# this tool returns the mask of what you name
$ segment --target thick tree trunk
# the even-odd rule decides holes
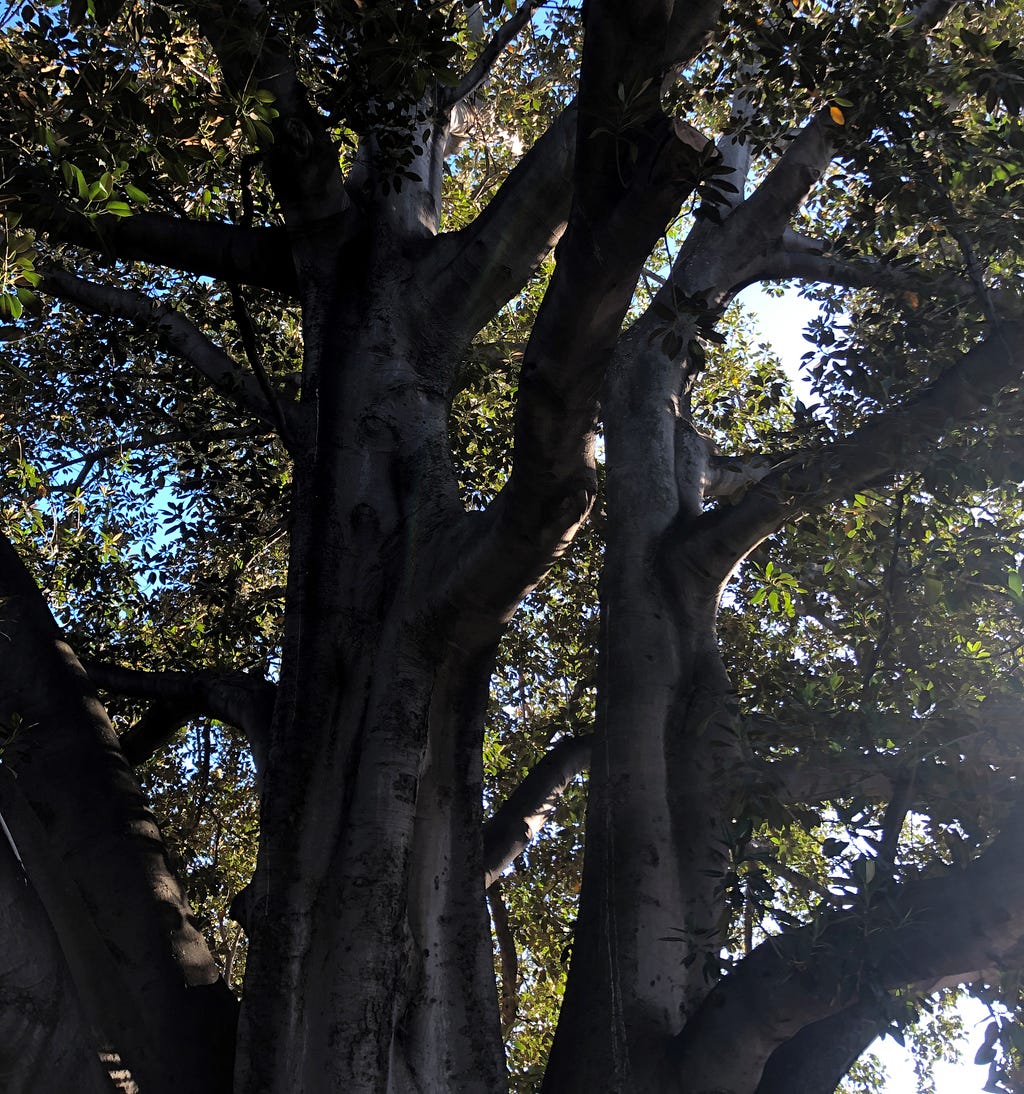
[[[674,1089],[674,1078],[664,1070],[667,1043],[710,989],[720,942],[730,802],[721,775],[735,755],[735,736],[726,706],[729,684],[717,651],[715,621],[720,587],[697,568],[673,572],[666,565],[665,537],[684,514],[699,512],[705,448],[688,423],[681,370],[654,350],[631,347],[617,359],[610,375],[606,418],[608,522],[601,595],[602,643],[595,738],[590,773],[584,878],[567,992],[543,1089],[551,1094],[599,1089],[637,1094]]]
[[[307,408],[312,420],[297,461],[284,657],[262,800],[261,847],[252,896],[254,923],[243,1012],[240,1090],[270,1094],[307,1090],[358,1092],[502,1089],[504,1070],[483,886],[480,761],[483,719],[494,641],[470,647],[455,641],[436,592],[451,562],[437,553],[449,529],[467,519],[455,489],[447,438],[447,393],[432,378],[428,344],[409,305],[409,287],[391,268],[381,284],[393,297],[374,300],[349,321],[306,333],[320,356],[319,400]]]

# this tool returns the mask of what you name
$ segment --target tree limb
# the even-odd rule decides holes
[[[500,1006],[502,1031],[504,1036],[508,1037],[516,1021],[517,1008],[518,958],[514,936],[511,927],[507,908],[503,900],[500,881],[496,881],[487,887],[487,899],[490,907],[495,939],[499,953],[501,974]]]
[[[115,996],[104,994],[115,990],[112,964],[85,906],[67,882],[17,787],[17,780],[0,764],[0,933],[6,942],[0,954],[0,1074],[7,1090],[80,1090],[85,1094],[110,1094],[110,1085],[99,1064],[96,1039],[99,1032],[110,1036],[119,1023],[133,1017]]]
[[[237,1007],[193,921],[183,891],[172,873],[161,834],[118,746],[117,738],[80,663],[66,643],[31,576],[6,538],[0,536],[0,611],[3,651],[0,661],[0,724],[6,733],[2,768],[16,776],[18,789],[40,824],[60,866],[95,916],[96,925],[127,987],[124,1004],[137,1010],[118,1047],[140,1082],[162,1090],[169,1081],[200,1090],[208,1081],[211,1065],[220,1078],[230,1074]]]
[[[1001,390],[1019,377],[1024,359],[1024,323],[1015,321],[996,324],[985,341],[977,344],[920,394],[898,407],[878,414],[848,436],[786,461],[753,487],[735,504],[709,510],[688,524],[680,563],[696,565],[722,581],[751,549],[785,523],[870,481],[925,464],[943,434],[989,405]]]
[[[166,304],[140,293],[90,281],[53,267],[41,269],[40,290],[75,304],[87,311],[136,321],[156,330],[167,347],[194,367],[215,391],[242,409],[274,427],[282,414],[294,415],[294,407],[278,400],[279,408],[272,406],[256,378],[246,374],[233,359],[211,341],[189,320]]]
[[[558,247],[556,267],[531,333],[520,376],[512,475],[468,543],[460,545],[461,565],[449,594],[471,628],[483,617],[500,620],[564,550],[591,507],[596,487],[594,444],[598,399],[605,371],[645,259],[698,181],[697,168],[712,142],[689,126],[667,119],[660,108],[658,73],[649,58],[661,56],[666,32],[661,5],[647,4],[609,12],[600,6],[589,7],[580,86],[573,201],[568,228]],[[618,88],[631,89],[621,100]]]
[[[194,672],[146,671],[88,660],[82,663],[95,686],[112,693],[151,700],[157,703],[151,718],[141,720],[119,739],[130,763],[136,764],[148,758],[183,724],[199,714],[205,714],[241,729],[248,739],[257,773],[263,772],[270,725],[276,693],[276,685],[259,676],[240,672],[220,673],[205,670]]]
[[[217,279],[240,282],[289,294],[295,292],[295,276],[289,239],[285,229],[239,227],[214,220],[196,221],[154,212],[138,212],[128,218],[105,215],[89,217],[63,206],[44,192],[34,191],[17,205],[24,225],[48,234],[52,241],[86,247],[103,259],[146,262]]]
[[[237,93],[256,87],[272,94],[277,115],[270,123],[275,142],[262,150],[269,170],[269,180],[291,232],[296,271],[301,278],[311,260],[305,244],[314,243],[313,251],[319,251],[325,237],[330,237],[335,249],[351,235],[358,213],[344,187],[336,148],[323,118],[312,105],[284,39],[272,28],[269,9],[259,0],[238,0],[229,4],[203,3],[189,6],[203,34],[210,41],[226,79]]]
[[[495,63],[507,47],[531,18],[534,12],[541,4],[543,0],[526,0],[512,16],[498,28],[496,32],[483,48],[470,70],[454,88],[446,90],[441,97],[441,106],[446,109],[463,99],[474,94],[487,80]]]
[[[571,105],[558,117],[509,174],[482,212],[466,227],[454,233],[443,233],[430,243],[431,253],[425,258],[423,282],[444,306],[455,328],[462,331],[466,343],[509,300],[519,292],[561,237],[568,219],[572,193],[572,165],[575,151],[577,112]]]
[[[676,1040],[669,1057],[673,1076],[685,1076],[689,1094],[756,1089],[770,1055],[804,1028],[881,991],[947,978],[972,979],[979,969],[1019,967],[1024,957],[1024,842],[1020,837],[1024,808],[1018,805],[989,849],[965,869],[893,887],[864,914],[820,913],[817,922],[763,942],[734,972],[718,984]]]
[[[891,1024],[887,1015],[880,1014],[879,999],[870,998],[861,1000],[837,1013],[803,1028],[793,1037],[781,1044],[769,1057],[754,1094],[833,1094],[854,1063],[870,1045]]]
[[[518,855],[522,853],[552,815],[560,797],[572,779],[589,765],[593,735],[563,737],[550,749],[484,825],[484,853],[485,889],[489,889]]]
[[[912,293],[928,297],[938,296],[966,302],[977,295],[973,281],[930,270],[924,270],[911,266],[898,266],[873,258],[849,259],[828,253],[825,243],[788,231],[781,246],[764,255],[760,264],[750,270],[747,284],[762,280],[799,280],[810,283],[824,283],[853,289],[866,288],[897,293]],[[990,294],[995,303],[1011,314],[1020,305],[1017,295],[995,290]]]

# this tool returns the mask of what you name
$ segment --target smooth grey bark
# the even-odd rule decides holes
[[[551,815],[559,798],[573,778],[589,765],[593,740],[590,735],[563,737],[554,744],[485,824],[483,835],[484,888],[489,890],[502,872],[522,853]]]

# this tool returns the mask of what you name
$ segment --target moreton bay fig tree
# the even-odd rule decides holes
[[[971,991],[992,1009],[977,1085],[1019,1091],[1018,970],[1024,968],[1022,541],[1024,315],[1020,303],[1024,69],[1019,8],[1010,2],[828,3],[817,0],[465,3],[443,0],[27,0],[0,13],[0,524],[0,1085],[5,1091],[173,1094],[597,1094],[824,1094],[837,1088],[878,1034],[915,1037],[925,1067],[951,991]],[[800,400],[735,297],[750,285],[814,299]]]

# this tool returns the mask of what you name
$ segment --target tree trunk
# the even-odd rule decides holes
[[[438,551],[451,529],[467,522],[451,467],[447,435],[448,393],[436,380],[430,345],[418,326],[398,261],[376,284],[384,288],[350,323],[306,332],[320,359],[319,395],[306,408],[309,428],[296,461],[287,622],[280,684],[262,800],[261,845],[251,905],[255,913],[243,1012],[240,1090],[271,1094],[297,1091],[500,1090],[505,1080],[483,881],[481,821],[483,718],[497,626],[486,642],[459,642],[437,592],[450,560]],[[330,435],[320,435],[318,421],[335,423]]]
[[[598,681],[597,726],[590,773],[583,886],[567,990],[544,1087],[550,1094],[597,1089],[639,1093],[676,1089],[679,1085],[665,1069],[668,1043],[713,984],[721,936],[730,801],[721,776],[735,758],[736,738],[728,708],[729,682],[718,654],[715,626],[720,584],[695,566],[670,568],[667,538],[686,515],[699,513],[707,448],[689,424],[684,374],[656,351],[627,344],[611,368],[606,406],[607,486],[607,539],[601,588],[602,644]]]

